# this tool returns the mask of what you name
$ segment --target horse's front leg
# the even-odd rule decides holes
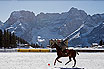
[[[58,56],[57,61],[61,63],[63,62],[58,60],[60,57],[59,57]]]
[[[54,66],[56,63],[56,61],[57,57],[54,62]]]
[[[56,64],[56,60],[61,63],[63,62],[58,60],[60,57],[58,57],[55,59],[54,66]]]

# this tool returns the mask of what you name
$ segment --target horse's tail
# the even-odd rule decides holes
[[[78,51],[76,49],[76,53],[79,55]]]

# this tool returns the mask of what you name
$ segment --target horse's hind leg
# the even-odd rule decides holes
[[[69,61],[64,65],[67,65],[70,61],[71,63],[71,57],[69,57]]]
[[[76,64],[76,60],[74,56],[73,58],[74,62],[74,66],[73,66],[74,68]]]

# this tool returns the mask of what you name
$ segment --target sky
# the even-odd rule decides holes
[[[14,11],[18,11],[23,10],[30,11],[35,13],[35,15],[39,14],[40,12],[49,13],[58,13],[67,12],[73,7],[80,9],[78,10],[83,10],[87,13],[91,15],[99,13],[101,14],[104,13],[104,1],[87,1],[89,0],[85,1],[16,1],[12,0],[10,1],[0,1],[0,21],[4,22],[9,18],[11,13]]]

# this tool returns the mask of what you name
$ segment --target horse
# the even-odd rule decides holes
[[[76,59],[75,58],[77,53],[79,55],[77,51],[72,49],[66,49],[67,54],[64,53],[58,44],[54,43],[55,44],[51,45],[51,48],[56,48],[57,53],[57,57],[54,62],[54,66],[55,65],[57,60],[60,64],[61,63],[63,62],[58,60],[58,59],[62,57],[69,57],[69,61],[64,64],[66,65],[73,60],[70,59],[73,58],[74,62],[74,66],[71,67],[75,67],[76,63]]]

